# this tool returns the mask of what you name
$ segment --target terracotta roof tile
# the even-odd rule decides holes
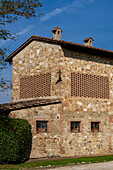
[[[90,40],[91,38],[94,42],[94,39],[91,37],[88,37],[84,39],[84,42]]]
[[[60,32],[64,32],[62,30],[60,27],[60,26],[56,27],[52,30],[52,32],[58,30],[56,29],[60,29],[62,31]]]
[[[30,43],[33,41],[42,41],[55,44],[58,44],[66,48],[69,47],[71,48],[72,46],[72,50],[77,50],[93,54],[94,53],[96,55],[101,55],[106,57],[107,56],[111,57],[112,56],[113,58],[113,51],[108,50],[94,47],[84,45],[72,42],[61,40],[54,40],[51,38],[42,37],[38,36],[32,35],[29,39],[18,48],[11,54],[7,57],[5,61],[11,62],[13,57],[17,54],[23,49]]]

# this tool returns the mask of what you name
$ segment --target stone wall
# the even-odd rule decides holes
[[[13,58],[12,65],[13,68],[12,73],[13,71],[12,78],[12,100],[15,101],[19,100],[20,98],[20,78],[23,77],[33,75],[37,75],[41,73],[51,73],[51,80],[52,78],[51,85],[51,96],[58,96],[60,95],[59,84],[56,84],[56,83],[59,78],[59,74],[58,72],[61,66],[60,67],[60,62],[62,66],[63,58],[63,53],[60,46],[59,45],[49,44],[46,43],[33,41],[32,43],[31,43],[26,47],[19,53]]]
[[[11,113],[13,117],[23,118],[27,119],[32,125],[33,139],[33,144],[31,156],[32,157],[61,156],[89,155],[94,154],[100,154],[109,153],[113,151],[113,136],[112,138],[113,130],[113,59],[109,58],[102,57],[90,55],[83,53],[62,48],[58,45],[35,41],[32,42],[18,54],[13,58],[13,78],[12,101],[19,101],[20,85],[20,78],[29,75],[34,75],[47,72],[51,73],[51,96],[60,96],[63,104],[58,104],[49,106],[35,107],[23,110],[15,111]],[[108,99],[77,97],[71,96],[71,72],[76,72],[101,76],[107,76],[109,79],[109,94],[110,98]],[[36,120],[43,120],[47,119],[49,122],[49,132],[40,133],[36,133]],[[70,129],[70,125],[71,121],[80,121],[80,132],[76,133],[72,133]],[[93,121],[100,122],[100,128],[99,132],[91,132],[91,122]],[[62,81],[56,84],[59,77],[58,72],[60,68]]]
[[[106,111],[99,114],[96,112],[86,112],[86,113],[82,111],[80,112],[65,111],[65,113],[63,116],[63,125],[64,129],[62,133],[64,146],[65,154],[66,156],[85,155],[98,154],[109,153],[109,118]],[[80,121],[80,132],[77,133],[71,132],[70,127],[70,125],[71,121]],[[91,132],[91,122],[94,121],[100,122],[100,128],[99,132]]]
[[[32,147],[31,158],[44,157],[49,156],[47,157],[54,156],[60,156],[60,148],[62,144],[60,141],[60,122],[60,118],[62,111],[62,109],[61,104],[57,104],[55,105],[51,105],[39,107],[35,107],[13,111],[10,114],[10,116],[16,118],[27,119],[30,124],[31,124],[33,137],[32,142]],[[48,131],[46,132],[40,132],[40,133],[36,131],[36,122],[37,120],[48,121]]]

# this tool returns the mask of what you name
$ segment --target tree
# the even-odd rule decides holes
[[[42,3],[37,0],[0,0],[0,39],[4,40],[11,39],[15,39],[16,34],[11,34],[9,30],[6,29],[6,25],[9,24],[13,23],[17,20],[18,20],[22,17],[28,19],[34,18],[43,14],[39,13],[39,9],[38,11],[38,15],[36,15],[37,8],[42,7]],[[6,67],[5,58],[7,57],[6,53],[8,49],[4,48],[0,48],[0,71],[4,68]],[[2,90],[5,89],[7,89],[9,87],[6,80],[5,82],[2,77],[0,80],[0,86]]]

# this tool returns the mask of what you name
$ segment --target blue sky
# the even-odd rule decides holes
[[[8,40],[6,41],[0,40],[0,48],[4,47],[8,47],[11,52],[8,53],[8,55],[16,49],[23,43],[32,35],[34,35],[52,38],[52,34],[51,30],[55,27],[60,26],[63,31],[62,36],[62,40],[64,40],[78,43],[83,44],[83,40],[87,37],[91,36],[94,40],[94,47],[97,47],[106,49],[111,50],[113,51],[113,0],[105,1],[107,0],[59,0],[55,1],[51,0],[40,0],[40,2],[43,2],[43,6],[40,8],[40,12],[44,13],[43,14],[40,18],[32,19],[29,20],[21,19],[17,21],[13,24],[8,24],[7,27],[12,33],[15,33],[19,35],[19,37],[17,37],[17,41]],[[11,101],[11,90],[7,90],[9,91],[2,93],[1,91],[0,94],[0,103],[12,102]],[[1,73],[0,77],[4,77],[6,79],[11,80],[12,73],[11,72],[11,66],[9,66],[8,69],[3,70]]]

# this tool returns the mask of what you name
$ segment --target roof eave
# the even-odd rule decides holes
[[[54,40],[50,38],[41,37],[33,35],[30,38],[18,48],[11,54],[7,57],[5,61],[7,62],[11,62],[13,57],[17,54],[23,49],[30,43],[35,40],[47,42],[51,43],[58,44],[65,47],[65,48],[70,47],[71,47],[71,49],[80,51],[82,50],[84,52],[93,54],[97,55],[106,56],[112,56],[113,58],[113,51],[103,49],[89,46],[79,44],[71,42],[60,40]]]
[[[4,60],[7,62],[12,62],[12,58],[17,54],[23,49],[32,41],[33,41],[33,38],[31,37],[25,42],[11,54]]]

